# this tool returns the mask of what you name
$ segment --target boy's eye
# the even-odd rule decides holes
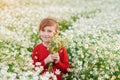
[[[48,30],[48,32],[53,32],[50,30]]]
[[[43,29],[42,31],[44,32],[46,30]]]

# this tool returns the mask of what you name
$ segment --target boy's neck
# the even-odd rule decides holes
[[[42,42],[44,46],[49,47],[49,42]]]

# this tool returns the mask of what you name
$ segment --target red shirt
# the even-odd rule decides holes
[[[62,73],[67,73],[67,68],[69,68],[70,67],[68,59],[68,55],[65,47],[63,47],[59,50],[61,51],[58,51],[59,57],[60,57],[60,61],[59,62],[55,64],[54,62],[53,65],[53,73],[57,76],[57,80],[63,80],[62,77]],[[42,64],[40,65],[44,67],[44,70],[41,72],[43,73],[47,71],[48,67],[47,63],[46,65],[44,61],[44,60],[50,53],[49,48],[48,50],[46,46],[45,46],[41,43],[39,44],[38,45],[34,47],[32,55],[33,64],[35,65],[36,62],[40,62]],[[55,72],[56,70],[60,70],[60,74],[56,74]]]

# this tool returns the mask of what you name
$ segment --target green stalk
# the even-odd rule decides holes
[[[49,62],[48,71],[51,72],[52,72],[52,68],[53,64],[52,61],[50,64]]]

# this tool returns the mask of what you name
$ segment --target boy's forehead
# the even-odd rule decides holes
[[[46,26],[43,28],[57,28],[54,26]]]
[[[44,29],[54,29],[55,31],[56,27],[54,26],[45,26]]]

